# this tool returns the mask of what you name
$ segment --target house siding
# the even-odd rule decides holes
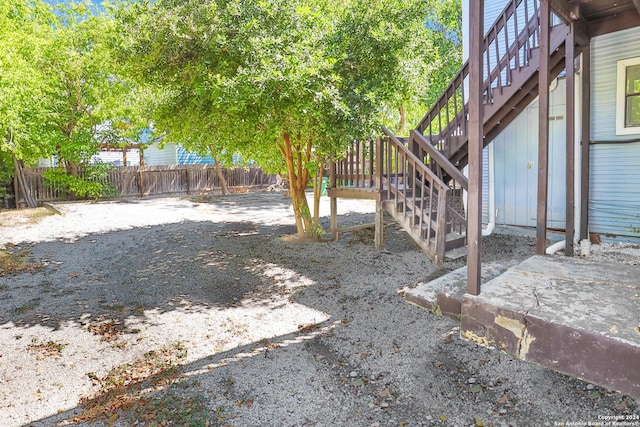
[[[169,165],[173,165],[177,164],[177,148],[175,143],[168,143],[161,149],[155,144],[150,146],[144,150],[144,154],[145,164],[151,166]]]
[[[591,43],[591,56],[592,64],[591,71],[592,75],[591,130],[591,141],[623,141],[640,137],[640,135],[616,135],[616,95],[617,73],[617,61],[640,56],[640,27],[630,29],[592,38]]]
[[[630,143],[628,144],[604,144],[591,146],[591,173],[589,215],[589,231],[597,233],[640,238],[640,198],[637,191],[640,187],[640,143]]]
[[[637,192],[640,187],[640,142],[630,143],[624,141],[631,139],[638,139],[640,135],[616,135],[616,83],[617,61],[640,56],[640,27],[592,38],[591,44],[592,64],[591,140],[595,142],[618,142],[605,144],[592,144],[590,150],[590,182],[589,231],[602,234],[640,238],[640,199]]]

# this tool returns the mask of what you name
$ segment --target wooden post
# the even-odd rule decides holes
[[[378,198],[376,202],[375,225],[375,247],[380,250],[384,245],[384,215],[383,198],[382,177],[383,159],[382,138],[378,138],[375,142],[375,154],[374,169],[373,171],[375,179],[375,187],[378,194]]]
[[[189,195],[191,190],[190,182],[190,178],[189,169],[188,165],[185,165],[185,173],[186,187],[187,195]]]
[[[139,169],[138,172],[138,181],[139,191],[139,195],[142,199],[144,196],[144,177],[142,169]]]
[[[467,242],[468,246],[467,269],[467,293],[474,295],[479,295],[481,286],[481,251],[482,209],[482,169],[483,133],[483,64],[484,38],[484,0],[470,1],[470,46],[469,69],[469,140],[468,145],[469,155],[469,182],[467,222]]]
[[[330,226],[331,240],[337,240],[338,236],[337,225],[337,198],[334,196],[330,196]],[[336,162],[332,158],[330,165],[330,169],[329,192],[331,193],[330,189],[335,189],[336,185]]]
[[[588,218],[589,196],[590,156],[590,86],[591,82],[590,69],[590,46],[588,45],[583,47],[582,54],[582,77],[581,82],[582,86],[581,127],[581,203],[580,209],[581,211],[580,218],[580,240],[589,239],[588,230]]]
[[[575,214],[575,105],[575,48],[574,25],[571,23],[571,31],[565,40],[566,50],[565,60],[566,74],[566,166],[565,170],[566,174],[566,199],[565,256],[574,256]]]
[[[376,200],[375,225],[375,234],[374,241],[376,249],[382,249],[384,245],[384,212],[382,202],[379,198]]]
[[[545,255],[547,243],[547,214],[548,180],[549,134],[549,95],[550,73],[550,21],[551,17],[549,0],[541,0],[540,7],[540,37],[539,54],[540,60],[538,77],[539,99],[539,130],[538,153],[538,178],[537,201],[536,252],[539,255]]]

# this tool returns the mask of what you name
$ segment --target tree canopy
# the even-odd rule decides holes
[[[287,173],[300,236],[314,232],[304,192],[311,174],[328,154],[339,152],[352,140],[373,136],[383,122],[390,119],[389,111],[402,110],[423,99],[412,97],[412,92],[421,85],[415,82],[427,62],[418,62],[411,70],[406,55],[419,56],[424,45],[420,39],[431,31],[426,20],[430,15],[430,6],[440,6],[441,2],[388,0],[384,1],[352,0],[338,3],[327,0],[264,0],[260,1],[226,0],[194,1],[159,0],[134,4],[122,15],[123,31],[127,38],[123,46],[126,57],[136,59],[133,68],[139,76],[162,90],[155,113],[155,120],[164,131],[178,139],[216,143],[219,152],[242,152],[266,168]]]
[[[304,191],[314,173],[321,173],[328,156],[339,154],[351,141],[376,136],[382,123],[403,132],[424,113],[459,65],[460,39],[460,6],[457,0],[229,0],[126,0],[96,8],[89,0],[51,5],[40,1],[1,0],[0,9],[0,125],[4,134],[0,150],[26,160],[57,154],[69,175],[95,151],[99,140],[119,142],[134,137],[142,126],[150,126],[168,141],[179,142],[192,151],[209,152],[222,163],[237,154],[257,162],[264,170],[287,174],[299,235],[307,235],[319,232],[310,215]]]

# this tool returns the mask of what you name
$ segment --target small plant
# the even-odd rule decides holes
[[[103,163],[98,163],[94,164],[87,164],[83,166],[81,175],[68,175],[65,169],[56,168],[46,171],[43,175],[48,184],[56,191],[70,194],[82,198],[86,198],[97,199],[101,197],[115,197],[118,193],[116,188],[110,183],[107,180],[109,169],[113,166]]]

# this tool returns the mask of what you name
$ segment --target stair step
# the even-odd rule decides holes
[[[467,256],[467,246],[462,246],[445,252],[445,261],[452,261],[457,260],[463,258]]]

